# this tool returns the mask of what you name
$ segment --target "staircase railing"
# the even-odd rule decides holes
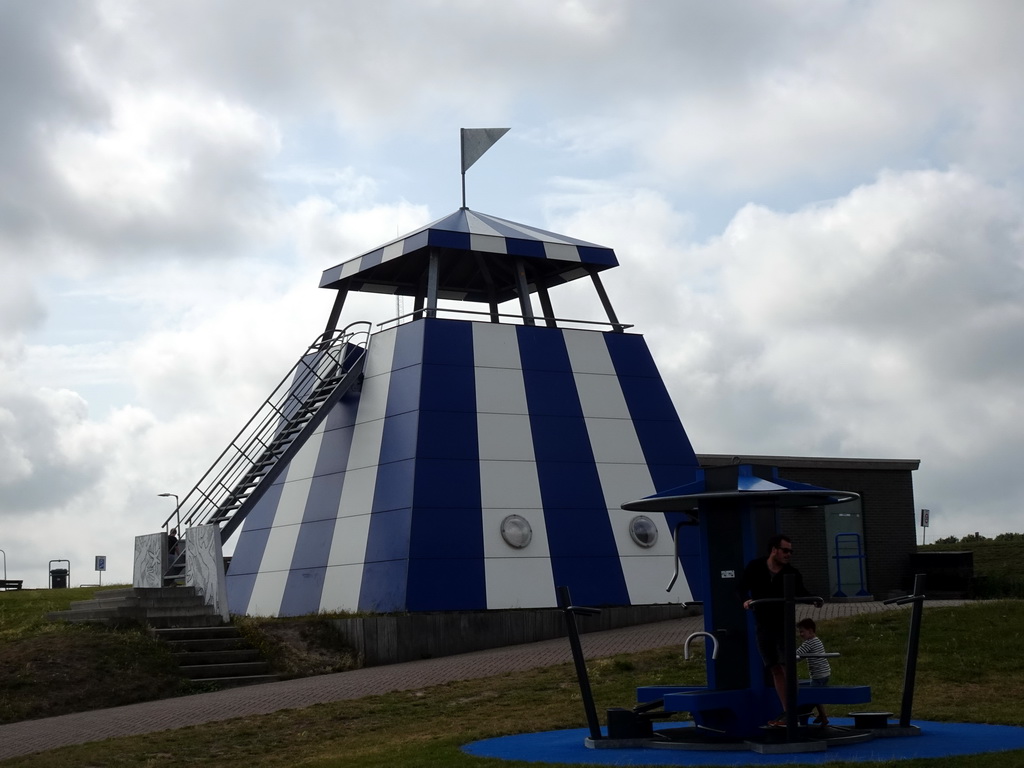
[[[222,541],[226,541],[303,443],[305,438],[314,431],[336,402],[361,380],[371,329],[370,322],[356,322],[340,331],[318,337],[202,477],[164,524],[166,529],[173,519],[184,528],[206,524],[218,524],[221,528]],[[172,580],[180,573],[183,557],[182,553],[172,563],[165,577]]]

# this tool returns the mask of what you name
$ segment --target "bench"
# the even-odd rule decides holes
[[[3,588],[5,591],[10,590],[22,590],[23,580],[11,580],[5,579],[0,581],[0,588]]]

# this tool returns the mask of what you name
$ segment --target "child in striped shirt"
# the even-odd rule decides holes
[[[816,635],[816,624],[811,618],[805,618],[797,623],[797,629],[800,639],[803,641],[796,651],[797,658],[800,659],[805,656],[813,656],[826,653],[823,643]],[[827,658],[807,658],[812,686],[828,686],[830,677],[831,669]],[[822,726],[827,726],[829,723],[824,706],[820,704],[816,706],[818,716],[814,722]]]

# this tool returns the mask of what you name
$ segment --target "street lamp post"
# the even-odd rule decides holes
[[[176,529],[180,536],[180,501],[177,494],[164,492],[157,495],[160,497],[173,497],[175,501],[175,507]]]

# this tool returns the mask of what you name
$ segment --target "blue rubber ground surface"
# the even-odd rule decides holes
[[[476,756],[513,760],[567,764],[622,765],[752,766],[884,761],[955,756],[1024,749],[1024,728],[992,725],[913,721],[921,730],[921,735],[898,738],[879,738],[863,744],[833,747],[823,752],[782,755],[763,755],[750,751],[714,752],[650,749],[587,749],[583,743],[589,731],[578,729],[516,735],[475,742],[463,747],[463,751]],[[852,720],[832,719],[835,725],[852,725]]]

